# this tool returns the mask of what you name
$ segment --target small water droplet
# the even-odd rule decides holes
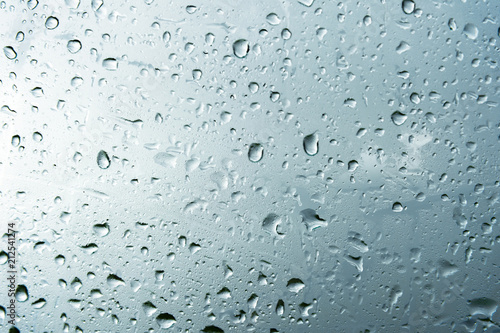
[[[304,137],[303,142],[303,148],[307,155],[312,156],[316,155],[319,151],[319,138],[317,134],[315,132]]]
[[[264,150],[263,146],[259,143],[252,143],[249,148],[248,154],[248,158],[251,162],[256,163],[262,160],[263,156]]]
[[[109,157],[107,153],[103,150],[100,150],[97,156],[97,162],[98,166],[102,169],[106,169],[110,167],[111,162]]]
[[[59,23],[59,21],[56,17],[52,16],[50,16],[46,19],[45,26],[48,30],[52,30],[58,27]]]
[[[246,57],[250,49],[250,47],[249,42],[245,39],[239,39],[233,43],[233,52],[235,56],[239,58],[243,58]]]

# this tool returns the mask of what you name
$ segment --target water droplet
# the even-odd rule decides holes
[[[392,211],[395,212],[401,212],[403,211],[403,207],[401,203],[400,202],[397,202],[393,203],[392,207]]]
[[[348,171],[354,172],[357,168],[358,168],[359,164],[356,160],[350,160],[352,161],[348,162]]]
[[[58,27],[59,23],[59,21],[56,17],[52,16],[50,16],[46,19],[45,26],[48,30],[52,30]]]
[[[36,87],[31,90],[32,95],[36,97],[42,97],[44,94],[43,89],[40,87]]]
[[[401,54],[411,49],[411,47],[407,42],[403,41],[402,40],[398,46],[397,45],[396,52],[399,54]]]
[[[404,114],[398,111],[396,111],[391,115],[391,119],[394,124],[398,126],[402,125],[407,119],[407,115]]]
[[[293,278],[289,280],[287,284],[287,289],[291,292],[297,293],[301,291],[305,286],[305,284],[300,279],[296,278]]]
[[[23,284],[19,285],[18,285],[16,290],[15,293],[15,297],[18,302],[24,302],[28,300],[29,299],[29,295],[28,290],[25,285],[21,285]]]
[[[279,25],[281,23],[281,19],[279,18],[277,14],[273,13],[271,13],[266,16],[266,18],[267,22],[271,25]]]
[[[316,155],[319,151],[319,138],[317,134],[315,132],[304,137],[303,142],[303,148],[307,155],[312,156]]]
[[[33,135],[33,140],[37,142],[40,142],[44,139],[43,138],[42,134],[38,132],[34,132]]]
[[[222,299],[227,299],[231,298],[231,294],[230,290],[226,287],[224,287],[216,294]]]
[[[255,82],[251,82],[249,85],[249,89],[251,93],[257,93],[259,89],[259,85]]]
[[[284,314],[285,308],[284,301],[281,299],[279,299],[277,303],[275,311],[278,316],[282,316]]]
[[[479,32],[477,27],[473,24],[471,23],[469,23],[465,25],[463,31],[467,38],[474,40],[478,37]]]
[[[355,108],[357,104],[356,100],[352,98],[347,98],[349,99],[344,100],[344,106],[351,108]]]
[[[66,5],[70,8],[75,9],[77,9],[78,8],[80,4],[80,0],[65,0]]]
[[[21,140],[19,135],[14,135],[11,140],[11,143],[13,147],[18,147],[20,143],[20,139]]]
[[[186,7],[186,11],[188,14],[192,14],[196,12],[197,11],[197,7],[193,5],[189,5],[187,6]]]
[[[287,40],[289,40],[292,36],[292,34],[290,30],[286,28],[282,30],[281,35],[282,39]]]
[[[320,217],[315,210],[311,209],[305,209],[300,212],[300,213],[302,217],[302,221],[306,226],[308,231],[312,231],[318,228],[328,226],[328,222]]]
[[[98,166],[102,169],[106,169],[110,167],[111,162],[109,157],[107,153],[103,150],[100,150],[97,156],[97,162]]]
[[[3,49],[5,55],[8,59],[12,60],[17,58],[17,54],[13,47],[11,46],[5,46]]]
[[[410,96],[410,101],[414,103],[415,104],[419,104],[421,102],[420,95],[417,93],[412,93]]]
[[[415,10],[415,5],[414,1],[410,0],[404,0],[402,3],[402,9],[405,14],[412,14]]]
[[[245,39],[239,39],[233,43],[233,52],[235,56],[239,58],[243,58],[246,57],[250,49],[250,47],[249,42]]]
[[[59,266],[64,265],[65,261],[65,257],[63,255],[60,255],[56,256],[54,260],[55,260],[56,264],[61,265]]]
[[[114,58],[107,58],[105,59],[104,59],[102,64],[105,69],[112,71],[117,70],[118,65],[118,61]]]
[[[25,36],[24,32],[20,31],[16,34],[16,41],[20,42],[24,41]]]
[[[251,162],[256,163],[262,160],[263,156],[264,150],[263,146],[259,143],[252,143],[249,148],[248,154],[248,158]]]
[[[171,37],[171,35],[169,31],[165,31],[163,34],[162,38],[164,43],[166,43],[170,41]]]
[[[270,98],[272,102],[277,102],[280,97],[280,93],[275,91],[272,91],[270,95]]]
[[[224,333],[224,330],[216,326],[210,325],[211,326],[207,326],[201,331],[204,333]]]
[[[484,297],[480,297],[482,298],[478,298],[470,300],[467,303],[470,308],[471,316],[479,315],[484,316],[491,319],[493,315],[497,310],[498,306],[498,302],[492,299]]]
[[[43,298],[41,298],[32,303],[32,306],[36,309],[38,309],[43,308],[46,304],[46,300]]]
[[[448,22],[448,26],[450,30],[455,31],[456,31],[458,27],[457,28],[457,24],[454,18],[450,18]]]
[[[73,54],[74,54],[80,51],[82,47],[82,45],[80,41],[75,39],[76,40],[72,40],[68,41],[67,46],[68,51]]]
[[[324,37],[327,33],[327,29],[321,27],[316,30],[316,34],[319,39],[319,40],[323,40]]]
[[[99,236],[103,237],[109,234],[110,230],[109,226],[107,223],[104,223],[100,224],[95,224],[93,227],[94,232]]]
[[[277,230],[282,221],[281,217],[278,215],[273,213],[269,213],[263,221],[262,224],[262,228],[267,232],[272,235],[276,236],[281,235]]]
[[[154,304],[149,301],[143,303],[142,307],[145,314],[149,317],[153,315],[154,315],[155,312],[157,312],[157,308]]]
[[[202,77],[202,71],[198,69],[196,69],[192,71],[192,76],[194,78],[192,79],[196,81],[201,79]]]
[[[299,3],[307,7],[311,7],[314,2],[314,0],[298,0]]]
[[[35,9],[38,5],[39,4],[38,0],[29,0],[27,3],[28,8],[31,10]]]
[[[107,278],[107,283],[111,288],[115,288],[119,286],[125,286],[125,282],[121,278],[116,275],[112,274],[109,274]]]
[[[363,18],[363,22],[365,26],[370,26],[372,24],[372,20],[371,16],[367,15]]]

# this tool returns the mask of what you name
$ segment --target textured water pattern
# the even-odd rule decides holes
[[[0,90],[0,198],[4,236],[9,220],[17,223],[18,279],[14,297],[18,314],[16,328],[24,332],[500,332],[499,284],[500,130],[500,1],[403,0],[345,1],[296,0],[274,1],[47,0],[0,1]],[[0,304],[0,331],[18,332],[7,323],[7,237],[0,242],[1,291]]]

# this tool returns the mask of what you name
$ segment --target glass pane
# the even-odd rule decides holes
[[[500,1],[403,0],[351,1],[289,0],[272,1],[50,0],[1,1],[0,28],[3,53],[0,57],[1,122],[0,195],[2,214],[0,328],[8,332],[500,332],[500,276],[499,190],[500,92],[499,51]]]

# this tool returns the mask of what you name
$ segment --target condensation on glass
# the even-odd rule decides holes
[[[500,332],[500,270],[498,210],[500,206],[500,88],[499,53],[500,1],[426,0],[322,1],[318,0],[200,1],[22,0],[0,2],[1,48],[0,59],[0,195],[2,214],[0,329],[6,332],[427,332]],[[7,222],[17,224],[16,329],[7,322]]]

